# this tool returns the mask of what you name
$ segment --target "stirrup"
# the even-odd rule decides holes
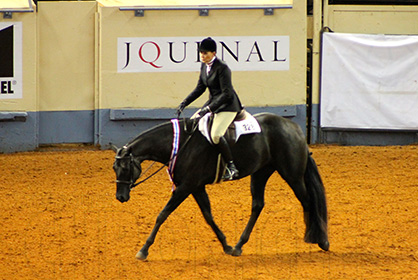
[[[239,172],[235,166],[233,162],[229,162],[227,166],[225,172],[226,173],[222,176],[222,180],[226,181],[231,180],[237,179],[239,176]]]

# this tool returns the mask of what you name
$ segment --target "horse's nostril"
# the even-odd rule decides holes
[[[122,195],[116,195],[116,199],[122,203],[127,202],[129,199],[130,198],[128,194],[128,196]]]

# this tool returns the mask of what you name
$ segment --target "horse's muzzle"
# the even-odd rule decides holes
[[[116,199],[122,203],[127,202],[130,198],[129,192],[128,194],[121,194],[117,193],[116,195]]]

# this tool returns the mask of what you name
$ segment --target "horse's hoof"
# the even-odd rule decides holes
[[[233,252],[233,248],[231,246],[227,246],[224,248],[224,252],[228,255],[232,255]]]
[[[323,242],[319,243],[318,244],[318,245],[322,250],[327,251],[329,250],[330,245],[328,241]]]
[[[141,260],[145,260],[147,259],[148,253],[144,253],[141,251],[139,251],[136,255],[136,259]]]
[[[234,256],[241,256],[242,252],[242,250],[237,248],[233,248],[232,253],[231,255]]]

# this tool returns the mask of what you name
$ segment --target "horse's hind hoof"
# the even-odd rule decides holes
[[[238,257],[236,256],[241,256],[242,252],[242,250],[237,248],[233,248],[232,253],[231,255],[234,256]]]
[[[322,250],[327,251],[329,250],[330,245],[328,241],[323,242],[319,243],[318,244],[318,245]]]
[[[144,253],[141,251],[139,251],[136,255],[136,259],[141,260],[145,260],[147,259],[148,253]]]
[[[232,255],[233,252],[233,248],[231,246],[227,246],[224,248],[224,252],[228,255]]]

